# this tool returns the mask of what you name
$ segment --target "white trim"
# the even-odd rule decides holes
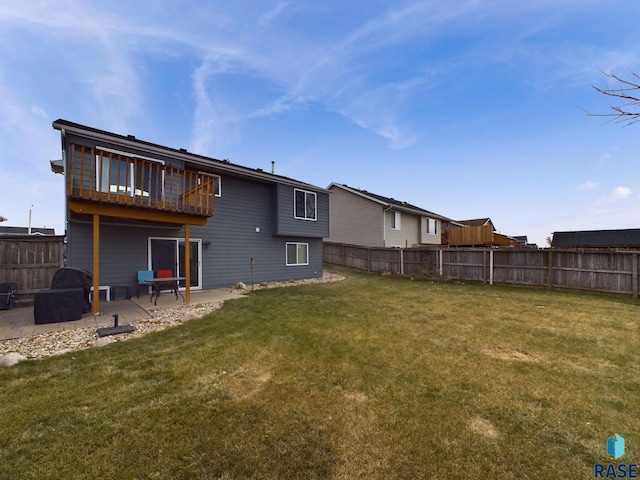
[[[222,181],[221,176],[217,174],[201,171],[199,171],[196,173],[212,177],[218,178],[218,183],[219,187],[220,188],[215,191],[215,197],[221,197]]]
[[[426,217],[426,234],[431,235],[437,235],[438,233],[438,220],[432,218]],[[435,231],[431,231],[431,222],[433,222],[433,230]]]
[[[317,221],[318,216],[317,205],[317,193],[315,192],[302,189],[298,188],[294,188],[293,209],[294,218],[301,220],[313,221]],[[314,196],[314,212],[315,216],[314,218],[302,217],[296,216],[296,192],[303,192],[305,195],[304,199],[305,215],[306,215],[307,194],[310,194]]]
[[[135,164],[132,160],[139,159],[153,162],[161,165],[165,165],[165,161],[132,154],[100,146],[96,146],[94,150],[95,156],[95,168],[96,190],[103,193],[122,194],[132,197],[136,196],[141,197],[148,197],[151,193],[144,190],[136,189],[136,173],[134,169]],[[112,160],[125,163],[128,167],[128,179],[131,185],[121,184],[123,185],[112,185],[110,176],[111,174]],[[164,197],[165,181],[165,174],[164,170],[160,172],[162,177],[160,195]],[[110,153],[126,158],[115,158],[104,155],[104,153]],[[124,192],[119,191],[124,187]],[[74,151],[78,147],[74,145]],[[116,191],[111,190],[115,186]]]
[[[401,230],[401,212],[400,212],[396,210],[390,210],[391,217],[390,226],[391,229],[397,231]]]
[[[309,243],[301,242],[286,242],[285,251],[285,262],[286,266],[300,266],[309,265]],[[288,263],[288,249],[289,245],[296,245],[296,263]],[[301,263],[297,262],[298,260],[298,248],[302,245],[306,246],[306,263]]]
[[[152,257],[151,244],[152,240],[167,240],[176,242],[176,256],[175,263],[178,268],[180,267],[179,262],[180,258],[179,251],[179,245],[180,241],[185,242],[185,237],[157,237],[148,237],[148,269],[152,271]],[[197,243],[198,247],[198,264],[197,279],[198,281],[197,286],[191,286],[191,290],[203,290],[202,279],[203,272],[202,249],[202,238],[190,238],[190,243],[193,242]],[[187,287],[180,287],[180,290],[184,291]],[[191,272],[191,277],[193,280],[193,272]]]

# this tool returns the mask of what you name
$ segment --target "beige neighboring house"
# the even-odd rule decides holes
[[[330,192],[329,209],[329,228],[330,236],[324,241],[371,247],[415,247],[441,244],[442,222],[452,222],[452,220],[408,203],[337,183],[332,183],[326,188]]]

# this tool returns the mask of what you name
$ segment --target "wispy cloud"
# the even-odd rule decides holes
[[[600,206],[607,205],[625,200],[631,197],[633,192],[631,188],[626,187],[622,186],[618,186],[613,189],[609,194],[599,199],[596,204]]]
[[[263,28],[272,22],[276,17],[280,15],[282,11],[286,9],[290,4],[292,2],[284,1],[279,1],[273,9],[266,13],[260,16],[257,22],[258,26]]]
[[[599,185],[597,183],[589,180],[582,183],[578,186],[578,190],[581,191],[588,191],[596,189]]]

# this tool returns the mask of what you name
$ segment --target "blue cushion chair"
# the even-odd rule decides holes
[[[151,270],[144,271],[137,271],[137,297],[139,298],[140,287],[143,286],[148,288],[152,285],[149,282],[145,281],[154,277],[154,272]]]

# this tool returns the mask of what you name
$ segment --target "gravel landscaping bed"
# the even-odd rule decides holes
[[[53,332],[14,339],[0,341],[0,366],[9,366],[25,359],[37,359],[87,348],[103,346],[113,342],[123,341],[202,317],[222,306],[223,302],[212,302],[183,305],[150,311],[151,318],[141,321],[128,323],[136,329],[133,333],[113,335],[99,338],[95,328],[87,328]],[[330,273],[325,273],[322,278],[295,281],[263,283],[254,286],[253,290],[268,288],[275,288],[305,284],[333,282],[343,280],[342,276]],[[237,284],[234,289],[243,293],[249,293],[252,289],[243,284]]]

